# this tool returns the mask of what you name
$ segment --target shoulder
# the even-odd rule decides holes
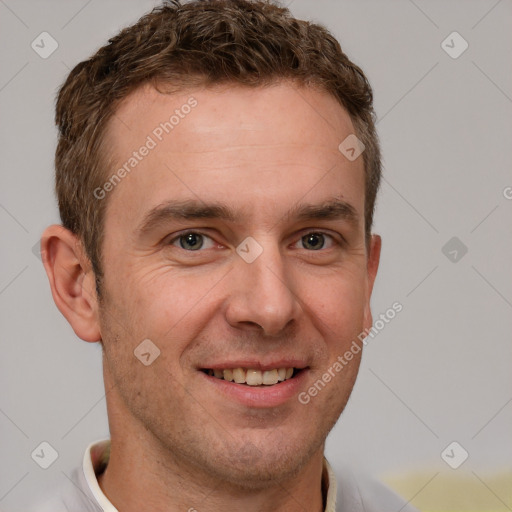
[[[102,512],[93,496],[91,495],[80,467],[73,471],[69,479],[63,474],[59,485],[49,490],[44,494],[33,501],[26,512]]]
[[[409,504],[407,500],[401,497],[377,479],[366,474],[344,467],[335,469],[337,487],[336,512],[353,512],[357,511],[366,512],[381,512],[391,510],[399,510],[402,512],[418,512],[416,508]]]

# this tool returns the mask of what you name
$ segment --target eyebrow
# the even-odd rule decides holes
[[[233,210],[226,205],[221,203],[217,203],[207,204],[200,201],[192,200],[185,200],[183,201],[168,201],[153,208],[146,213],[141,223],[137,229],[138,234],[142,234],[161,224],[174,220],[218,219],[231,222],[235,222],[237,215]]]
[[[191,200],[177,201],[173,200],[158,205],[147,212],[136,231],[139,234],[143,234],[153,229],[157,226],[175,220],[219,219],[233,223],[246,217],[241,210],[236,210],[221,202],[217,202],[208,204],[198,200]],[[354,226],[358,225],[359,215],[354,207],[347,202],[338,198],[334,198],[318,204],[300,203],[288,211],[282,218],[289,220],[294,219],[303,221],[320,220],[345,220]]]
[[[289,211],[285,216],[289,219],[294,217],[300,220],[345,220],[357,226],[359,220],[359,216],[355,208],[350,204],[343,200],[335,198],[318,204],[305,204],[301,203]]]

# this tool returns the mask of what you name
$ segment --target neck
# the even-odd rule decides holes
[[[204,512],[223,512],[227,510],[243,510],[247,512],[259,512],[266,509],[275,512],[295,512],[299,509],[315,512],[322,512],[324,508],[322,492],[323,446],[290,478],[256,487],[253,482],[241,482],[236,486],[217,480],[197,467],[190,465],[177,454],[167,449],[145,428],[124,409],[121,398],[117,395],[117,391],[114,387],[108,394],[109,418],[111,437],[110,458],[106,469],[98,478],[98,482],[105,495],[120,512],[138,512],[145,509],[155,512]],[[110,388],[111,384],[104,382]]]
[[[179,511],[200,512],[206,510],[213,512],[223,512],[227,510],[243,510],[247,512],[260,512],[265,509],[277,512],[296,512],[298,509],[317,512],[323,511],[324,507],[321,489],[322,463],[311,464],[292,480],[284,481],[263,489],[235,488],[222,482],[215,482],[197,473],[193,478],[189,478],[176,468],[165,468],[155,459],[156,464],[148,464],[152,457],[140,452],[136,447],[129,453],[113,442],[111,449],[111,458],[106,470],[98,479],[100,487],[107,497],[120,512],[138,512],[144,509],[149,509],[155,512],[175,512]]]

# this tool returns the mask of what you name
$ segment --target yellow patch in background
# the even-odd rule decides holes
[[[512,512],[512,469],[508,469],[491,473],[482,471],[449,473],[437,470],[417,472],[406,475],[385,475],[382,479],[385,483],[422,512]]]

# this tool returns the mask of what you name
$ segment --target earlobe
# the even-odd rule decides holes
[[[62,226],[58,225],[52,225],[46,229],[41,238],[41,254],[44,266],[49,280],[53,298],[56,305],[79,337],[85,341],[96,342],[102,340],[98,321],[98,303],[95,288],[95,278],[94,273],[80,241],[77,236]]]

